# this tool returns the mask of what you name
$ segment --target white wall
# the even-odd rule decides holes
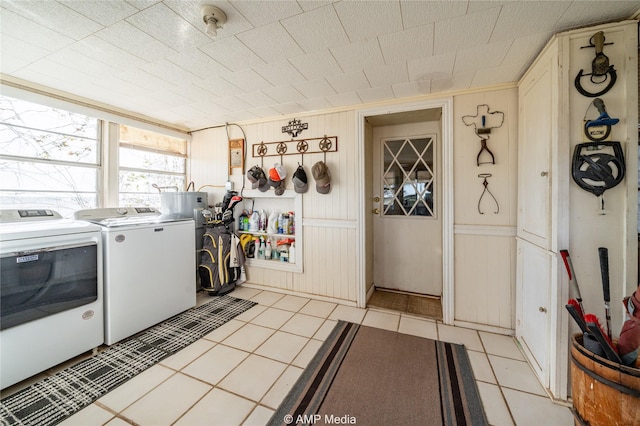
[[[455,317],[457,323],[480,324],[510,330],[515,329],[515,278],[516,264],[515,237],[517,194],[517,134],[518,112],[517,89],[513,88],[458,96],[454,97],[454,185]],[[479,104],[487,104],[491,110],[504,112],[504,122],[501,128],[492,129],[488,145],[495,157],[495,164],[476,164],[476,158],[481,146],[473,128],[464,124],[462,116],[475,115]],[[498,201],[499,213],[495,215],[488,193],[483,197],[482,206],[483,214],[478,213],[478,201],[484,189],[479,173],[489,173],[493,176],[488,178],[489,188]]]
[[[455,285],[455,320],[459,323],[511,331],[514,325],[516,165],[517,151],[517,89],[511,88],[454,96]],[[304,262],[304,273],[286,272],[253,267],[248,270],[250,282],[280,290],[324,297],[354,305],[357,299],[358,262],[357,231],[358,203],[356,165],[355,111],[345,111],[298,118],[309,123],[308,129],[295,138],[330,136],[338,136],[338,153],[327,153],[327,163],[331,170],[333,181],[332,193],[325,195],[318,194],[313,185],[303,197],[303,222]],[[224,183],[227,179],[227,135],[223,127],[194,133],[191,148],[191,177],[197,189],[206,184],[219,186],[202,189],[210,192],[210,204],[220,201],[224,193]],[[480,144],[472,129],[462,124],[461,115],[475,114],[477,104],[488,104],[491,109],[505,112],[504,126],[492,133],[489,145],[496,157],[496,164],[478,167],[475,163]],[[281,133],[281,127],[289,121],[288,117],[271,121],[243,125],[250,153],[252,144],[291,140],[290,135]],[[477,203],[483,187],[477,173],[492,173],[489,187],[500,203],[500,214],[477,214]],[[294,171],[300,155],[284,156],[284,163],[290,175]],[[323,158],[323,154],[308,154],[303,158],[309,177],[312,163]],[[237,191],[242,187],[243,178],[237,170],[231,177]],[[244,134],[235,126],[228,126],[230,138],[242,138]],[[279,157],[266,157],[263,168],[269,168]],[[246,168],[260,161],[249,156]],[[293,189],[289,176],[286,181],[287,189]]]

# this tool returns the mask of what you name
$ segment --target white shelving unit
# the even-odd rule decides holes
[[[254,211],[258,211],[265,210],[267,217],[273,212],[294,212],[294,223],[295,235],[287,234],[244,231],[237,231],[238,234],[249,234],[259,237],[265,237],[270,238],[272,242],[280,239],[289,238],[295,240],[295,262],[283,262],[280,260],[266,260],[254,258],[246,258],[246,265],[249,267],[256,267],[301,273],[303,269],[302,219],[302,195],[297,193],[293,190],[286,190],[282,196],[276,196],[272,189],[264,193],[257,190],[246,190],[243,192],[244,202],[244,208],[248,209],[252,207]],[[272,249],[277,249],[274,245]]]

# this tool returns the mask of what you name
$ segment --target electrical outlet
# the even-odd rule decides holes
[[[228,191],[232,191],[234,189],[234,185],[233,182],[229,181],[228,180],[225,184],[225,189]]]

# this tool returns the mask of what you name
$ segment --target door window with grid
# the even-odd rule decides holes
[[[417,137],[413,138],[383,140],[383,183],[384,204],[382,212],[384,216],[411,216],[434,217],[435,213],[434,199],[435,177],[434,163],[435,153],[434,139],[430,137]]]

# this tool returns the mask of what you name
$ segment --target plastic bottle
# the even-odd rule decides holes
[[[258,258],[261,259],[265,259],[265,249],[266,251],[264,240],[261,236],[260,238],[260,242],[258,254]]]
[[[245,230],[244,226],[245,222],[246,212],[244,209],[238,219],[238,229],[239,231],[243,231]]]
[[[259,231],[262,232],[266,232],[267,226],[267,216],[264,210],[262,210],[260,214],[260,218]]]
[[[259,213],[256,211],[254,211],[251,216],[250,219],[250,224],[249,231],[254,232],[258,232],[259,220]]]
[[[282,233],[284,234],[288,234],[289,232],[289,215],[290,214],[287,213],[283,214]]]
[[[267,240],[265,252],[265,259],[270,260],[272,257],[272,248],[271,241],[269,240]]]
[[[282,234],[283,232],[284,215],[285,214],[281,213],[278,218],[278,234]]]
[[[282,246],[284,247],[280,249],[280,258],[281,262],[283,262],[287,263],[289,260],[289,254],[287,246]]]
[[[289,263],[294,263],[296,262],[295,251],[295,244],[296,243],[292,242],[288,253],[288,259]]]

